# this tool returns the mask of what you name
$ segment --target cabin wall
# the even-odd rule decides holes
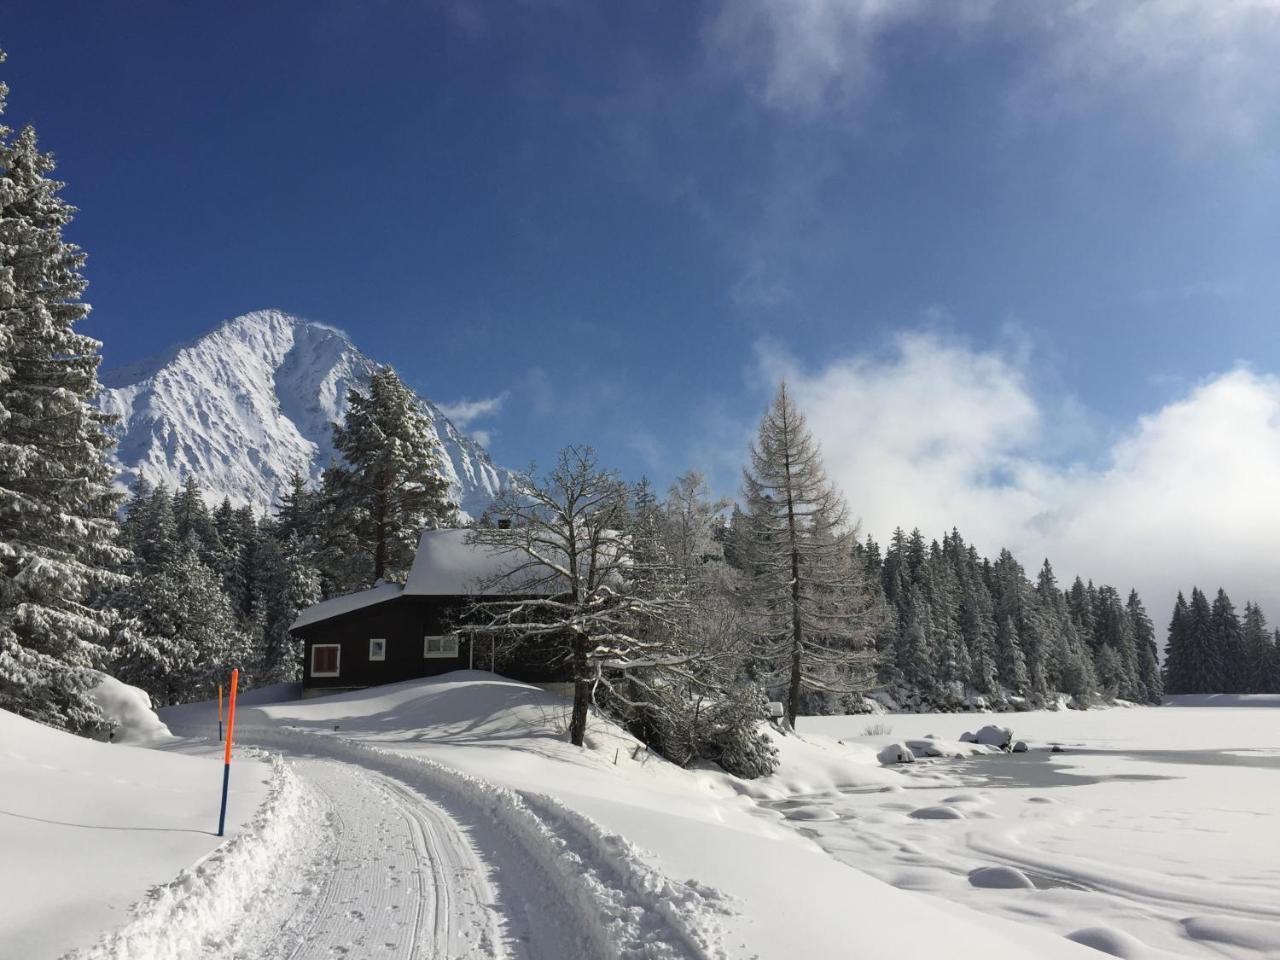
[[[469,597],[401,596],[297,629],[292,633],[304,641],[302,679],[304,695],[315,695],[439,675],[468,667],[488,671],[493,663],[500,675],[531,683],[560,682],[569,679],[568,663],[551,660],[533,643],[493,660],[491,643],[482,638],[475,642],[475,656],[472,664],[469,638],[460,637],[457,657],[424,657],[424,637],[447,633],[470,603]],[[341,648],[338,677],[312,677],[312,647],[317,644],[337,644]],[[374,661],[369,659],[369,639],[386,638],[386,660]]]
[[[460,637],[457,657],[424,657],[424,637],[448,632],[449,616],[460,606],[449,598],[398,597],[391,600],[301,628],[294,633],[304,640],[303,663],[303,689],[310,691],[330,691],[358,688],[442,674],[469,667],[469,640]],[[315,677],[311,676],[312,648],[315,644],[338,644],[340,648],[339,675],[335,677]],[[369,659],[369,642],[373,637],[387,640],[385,661],[374,661]]]

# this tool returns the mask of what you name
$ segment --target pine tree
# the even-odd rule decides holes
[[[212,516],[205,501],[202,488],[195,475],[188,475],[181,488],[175,492],[173,499],[173,513],[177,543],[185,543],[192,538],[197,545],[201,560],[207,564],[216,567],[218,557],[222,549]]]
[[[164,483],[152,490],[140,472],[134,484],[130,501],[126,504],[122,530],[122,540],[132,553],[131,569],[133,573],[156,570],[172,557],[177,547],[176,530],[172,508],[172,498]]]
[[[1136,590],[1131,589],[1126,605],[1132,632],[1137,661],[1137,681],[1145,702],[1157,705],[1163,701],[1163,690],[1155,636],[1154,626]]]
[[[1163,689],[1168,694],[1181,694],[1191,692],[1190,659],[1188,636],[1190,621],[1189,607],[1183,593],[1179,591],[1170,620],[1162,669]]]
[[[849,692],[869,686],[871,653],[866,640],[864,616],[869,602],[859,571],[852,561],[852,535],[848,530],[845,504],[825,475],[819,451],[783,383],[761,423],[757,442],[750,447],[750,467],[744,471],[744,491],[751,520],[749,601],[756,616],[757,652],[768,676],[786,683],[785,722],[794,726],[804,689]]]
[[[113,648],[116,676],[147,691],[159,706],[210,697],[218,680],[238,665],[249,680],[249,640],[239,629],[217,574],[200,559],[198,543],[193,533],[159,572],[134,578],[121,601],[126,618],[119,629]]]
[[[1225,591],[1220,588],[1212,605],[1210,617],[1211,644],[1218,664],[1218,680],[1204,692],[1221,693],[1238,693],[1243,691],[1246,679],[1244,675],[1246,663],[1246,654],[1242,627],[1233,605]]]
[[[1197,587],[1193,587],[1186,624],[1186,654],[1187,688],[1184,692],[1193,693],[1217,693],[1223,691],[1224,681],[1220,650],[1215,642],[1213,620],[1207,596]]]
[[[996,638],[996,660],[1000,682],[1014,694],[1025,697],[1031,688],[1025,659],[1015,624],[1012,616],[1005,616],[999,622]]]
[[[1105,585],[1097,589],[1094,601],[1095,655],[1099,676],[1104,685],[1112,689],[1112,695],[1129,701],[1142,702],[1146,699],[1145,690],[1139,685],[1135,637],[1126,607],[1113,587]],[[1106,659],[1105,670],[1102,655],[1105,649],[1112,652]]]
[[[409,570],[421,530],[455,523],[457,506],[449,500],[449,485],[443,471],[441,447],[416,397],[389,367],[373,374],[367,394],[352,389],[343,423],[334,425],[334,445],[346,462],[331,466],[325,473],[325,494],[332,507],[332,519],[339,532],[348,535],[359,551],[359,566],[349,574],[353,584],[366,586],[385,578],[402,578]]]
[[[1244,664],[1240,673],[1242,693],[1270,693],[1270,674],[1276,653],[1263,611],[1257,604],[1247,603],[1242,627]]]
[[[257,609],[261,612],[261,633],[255,675],[262,684],[289,682],[299,679],[301,668],[301,643],[288,632],[301,609],[320,601],[320,574],[308,561],[301,541],[295,532],[289,530],[282,539],[265,537],[259,556],[262,574],[255,584]]]
[[[95,408],[100,343],[74,330],[90,309],[80,300],[86,284],[80,272],[86,256],[62,236],[75,211],[59,195],[63,185],[52,178],[53,156],[39,151],[35,130],[29,126],[17,134],[0,122],[0,707],[48,724],[77,731],[95,730],[106,723],[87,691],[97,680],[91,670],[102,662],[112,619],[98,601],[123,582],[116,571],[128,558],[117,541],[116,495],[105,457],[113,442],[108,433],[109,418]],[[7,87],[0,83],[0,118],[6,108]]]

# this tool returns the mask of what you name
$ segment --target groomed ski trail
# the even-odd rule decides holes
[[[468,840],[439,806],[391,778],[341,761],[303,758],[293,761],[294,772],[313,790],[323,826],[299,877],[258,903],[262,911],[237,936],[233,955],[288,960],[342,957],[376,957],[391,960],[511,956],[501,945],[498,916],[487,869]]]
[[[474,826],[461,825],[442,805],[396,778],[353,762],[326,757],[293,755],[287,762],[313,798],[319,827],[279,885],[258,902],[250,919],[210,956],[278,960],[331,960],[344,957],[395,960],[457,960],[464,958],[510,958],[514,960],[569,960],[590,957],[591,930],[537,875],[537,865],[511,846],[495,849],[492,837],[484,837],[484,855],[476,847]]]

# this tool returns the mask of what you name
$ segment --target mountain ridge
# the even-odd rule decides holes
[[[149,482],[175,486],[195,474],[212,503],[227,497],[237,506],[249,505],[259,512],[270,511],[295,468],[314,485],[324,467],[336,457],[329,425],[345,413],[348,390],[365,388],[373,372],[385,365],[368,358],[341,330],[276,309],[263,309],[230,318],[204,334],[143,359],[102,371],[99,408],[120,418],[113,429],[118,441],[113,457],[118,482],[129,486],[141,472]],[[461,432],[429,398],[418,397],[442,448],[443,465],[456,501],[467,516],[478,516],[512,474],[493,463],[484,447]]]

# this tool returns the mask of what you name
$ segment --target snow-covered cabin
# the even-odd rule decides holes
[[[509,580],[495,587],[492,581],[516,569],[524,555],[466,542],[466,531],[459,529],[424,530],[405,584],[381,583],[369,589],[332,598],[302,610],[289,631],[304,642],[303,696],[354,689],[436,675],[464,668],[492,669],[491,646],[482,639],[476,644],[452,631],[477,597],[485,595],[518,595],[541,591],[521,590]],[[516,678],[533,682],[562,680],[564,667],[538,659],[537,651],[524,651],[522,656],[498,663],[499,670]]]

